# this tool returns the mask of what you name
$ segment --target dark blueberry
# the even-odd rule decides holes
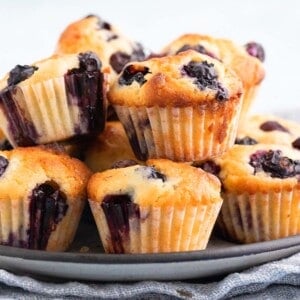
[[[88,15],[84,18],[89,18],[94,17],[98,19],[97,23],[98,27],[98,29],[112,30],[111,29],[111,25],[107,22],[102,20],[99,16],[94,14],[89,14],[91,15]]]
[[[111,237],[112,249],[109,249],[116,253],[124,253],[124,249],[123,244],[129,237],[129,219],[136,218],[140,218],[140,213],[139,206],[133,202],[131,196],[127,194],[123,194],[119,195],[106,195],[101,204],[104,214],[106,218]]]
[[[1,156],[0,157],[0,176],[2,176],[6,169],[9,163],[9,162],[5,157]]]
[[[143,48],[141,44],[137,43],[136,42],[136,47],[135,47],[130,55],[124,52],[120,51],[117,52],[111,55],[110,60],[110,64],[116,73],[120,73],[125,65],[130,62],[133,61],[142,61],[146,58]]]
[[[91,52],[83,52],[85,53],[81,53],[77,56],[79,56],[79,66],[82,71],[92,72],[97,71],[101,69],[101,63],[98,57],[95,53]]]
[[[38,70],[38,67],[34,66],[24,65],[17,65],[9,72],[9,76],[7,82],[8,86],[10,86],[15,85],[27,79],[33,75],[36,70]]]
[[[126,160],[122,160],[114,162],[112,166],[110,167],[113,169],[124,168],[135,165],[139,164],[134,160],[128,159]]]
[[[154,167],[142,166],[144,167],[137,168],[136,171],[141,172],[143,176],[147,179],[159,179],[165,182],[167,178],[166,177],[166,176],[155,169],[155,167]]]
[[[228,92],[225,88],[221,86],[220,82],[217,81],[218,77],[215,69],[213,64],[206,61],[200,62],[191,61],[188,65],[183,65],[183,74],[196,79],[194,82],[200,90],[204,90],[207,88],[217,91],[216,97],[219,101],[223,101],[228,99]]]
[[[207,50],[205,47],[199,44],[198,45],[194,45],[184,44],[176,53],[176,54],[189,50],[194,50],[202,54],[204,54],[216,59],[218,58],[211,52]]]
[[[267,121],[260,125],[260,129],[267,132],[271,131],[275,131],[289,132],[289,130],[281,125],[281,124],[276,121]]]
[[[218,177],[219,174],[221,170],[220,166],[215,163],[215,162],[211,160],[206,160],[208,161],[200,162],[195,162],[191,165],[198,168],[200,168],[206,172],[210,173]]]
[[[264,49],[261,44],[254,42],[250,42],[245,45],[245,48],[249,55],[250,55],[257,58],[261,61],[263,62],[265,59],[265,53]]]
[[[150,73],[149,67],[137,65],[131,65],[133,64],[129,65],[124,69],[122,74],[120,78],[119,79],[119,84],[122,85],[130,85],[135,81],[142,85],[147,81],[144,76]]]
[[[111,55],[110,60],[110,64],[116,73],[120,73],[125,65],[130,61],[130,55],[129,55],[124,52],[119,51]]]
[[[299,150],[300,150],[300,138],[298,138],[292,142],[293,149],[294,148],[295,148]]]
[[[107,42],[111,42],[109,41],[114,40],[118,38],[119,36],[115,34],[110,35],[107,39]]]
[[[300,161],[295,161],[287,157],[283,156],[280,150],[273,151],[272,149],[268,151],[258,151],[250,156],[250,160],[249,164],[254,168],[254,174],[260,171],[264,171],[265,172],[270,173],[271,177],[281,178],[285,178],[292,177],[299,174],[300,168]]]
[[[13,148],[9,141],[6,139],[4,139],[0,141],[0,149],[1,151],[6,150],[12,150]]]
[[[11,86],[4,89],[0,92],[0,108],[5,115],[8,121],[8,129],[9,133],[12,137],[14,143],[19,146],[31,146],[36,145],[36,141],[39,137],[36,129],[34,125],[31,120],[26,119],[26,116],[22,112],[22,110],[15,96],[18,91],[19,87],[15,86]]]
[[[248,136],[243,137],[245,138],[236,138],[235,143],[235,144],[244,145],[254,145],[259,143],[254,139]]]
[[[103,85],[104,80],[104,76],[100,69],[101,67],[101,63],[97,55],[92,52],[87,52],[78,54],[79,64],[79,68],[74,68],[68,71],[64,76],[67,98],[69,104],[79,107],[80,121],[76,125],[74,131],[76,135],[81,135],[93,132],[101,132],[104,128],[106,116],[106,101],[105,101]]]
[[[46,182],[42,184],[37,186],[32,192],[31,199],[29,207],[30,219],[30,224],[28,232],[29,240],[28,247],[31,249],[45,249],[47,246],[48,240],[52,231],[55,230],[56,226],[63,218],[66,215],[68,208],[66,197],[59,189],[59,187],[56,183],[51,181],[52,182]]]

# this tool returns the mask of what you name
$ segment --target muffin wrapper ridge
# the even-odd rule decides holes
[[[0,244],[5,245],[23,248],[44,250],[51,251],[66,251],[73,240],[77,229],[84,204],[84,201],[73,201],[73,205],[68,202],[68,209],[66,215],[50,230],[50,234],[45,248],[41,249],[35,246],[30,246],[30,239],[32,238],[30,228],[30,214],[29,212],[30,200],[18,199],[8,199],[5,201],[0,201]],[[43,237],[42,233],[44,228],[42,229],[44,219],[42,218],[39,223],[40,227],[33,229],[35,230],[39,230],[39,238]],[[34,243],[39,243],[36,239]]]
[[[295,235],[300,233],[300,203],[299,192],[294,190],[290,191],[281,190],[280,192],[259,193],[250,195],[246,193],[241,194],[231,193],[225,193],[223,196],[224,201],[217,221],[217,225],[225,237],[231,240],[243,243],[250,243],[277,239]]]
[[[206,247],[222,203],[220,202],[208,205],[199,204],[198,206],[194,206],[176,207],[176,205],[172,205],[161,207],[150,206],[140,207],[140,217],[129,218],[129,228],[128,232],[122,233],[122,228],[118,228],[117,233],[117,237],[115,232],[111,232],[104,213],[99,202],[89,201],[105,251],[109,253],[147,253],[170,252],[200,250],[205,249]],[[117,240],[119,244],[115,246]]]
[[[120,120],[124,126],[133,150],[136,156],[140,160],[145,160],[149,158],[167,158],[176,161],[192,161],[201,160],[220,155],[233,145],[237,129],[241,105],[241,101],[237,102],[232,101],[225,104],[217,104],[213,107],[207,109],[200,106],[180,108],[178,107],[136,107],[114,106]]]
[[[0,114],[0,122],[2,122],[2,128],[12,145],[17,146],[26,146],[47,143],[66,139],[79,134],[86,134],[96,129],[100,131],[104,129],[105,116],[106,110],[106,99],[102,99],[102,103],[96,98],[100,95],[94,94],[85,95],[87,89],[91,84],[95,84],[99,85],[100,76],[89,79],[87,75],[81,74],[72,74],[21,87],[19,86],[7,89],[5,94],[0,94],[1,105]],[[76,90],[77,94],[72,92]],[[73,87],[73,91],[69,90]],[[13,102],[8,104],[8,101]],[[93,108],[92,113],[90,108]],[[98,122],[98,124],[93,123]]]

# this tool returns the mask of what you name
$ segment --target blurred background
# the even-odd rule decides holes
[[[38,0],[18,0],[8,1],[0,0],[1,13],[0,24],[0,71],[1,77],[17,64],[30,64],[37,60],[49,56],[53,51],[60,34],[68,24],[89,14],[96,14],[119,27],[124,33],[133,39],[139,41],[150,49],[156,51],[181,34],[191,32],[208,34],[231,39],[241,44],[251,41],[260,42],[264,46],[266,53],[266,59],[265,63],[266,75],[254,107],[254,111],[274,112],[300,109],[300,61],[298,52],[300,48],[300,2],[293,0],[284,1],[280,0],[267,1],[255,0],[225,0],[197,0],[167,0],[153,1],[135,0],[125,1],[109,0],[105,1],[87,0],[44,1]]]

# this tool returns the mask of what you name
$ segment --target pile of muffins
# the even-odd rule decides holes
[[[85,204],[89,203],[105,251],[109,253],[149,253],[198,250],[205,249],[214,227],[228,240],[244,243],[264,241],[300,234],[300,149],[299,124],[270,115],[249,115],[249,110],[265,74],[263,64],[265,54],[261,45],[252,41],[243,47],[231,41],[198,34],[183,35],[156,53],[147,54],[142,45],[129,39],[114,26],[93,14],[67,26],[60,36],[55,53],[51,57],[29,65],[17,65],[0,82],[0,124],[3,134],[0,155],[0,243],[4,245],[53,251],[66,251],[74,238]]]

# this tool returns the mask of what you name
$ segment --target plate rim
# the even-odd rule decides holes
[[[118,254],[96,253],[66,252],[49,252],[41,250],[37,250],[25,249],[9,246],[0,245],[0,256],[20,258],[21,259],[42,261],[55,262],[83,263],[86,264],[138,264],[161,263],[169,263],[195,261],[204,260],[221,259],[251,255],[285,249],[300,245],[300,235],[293,236],[274,240],[248,244],[235,244],[232,246],[201,250],[194,251],[176,252],[136,254]]]

